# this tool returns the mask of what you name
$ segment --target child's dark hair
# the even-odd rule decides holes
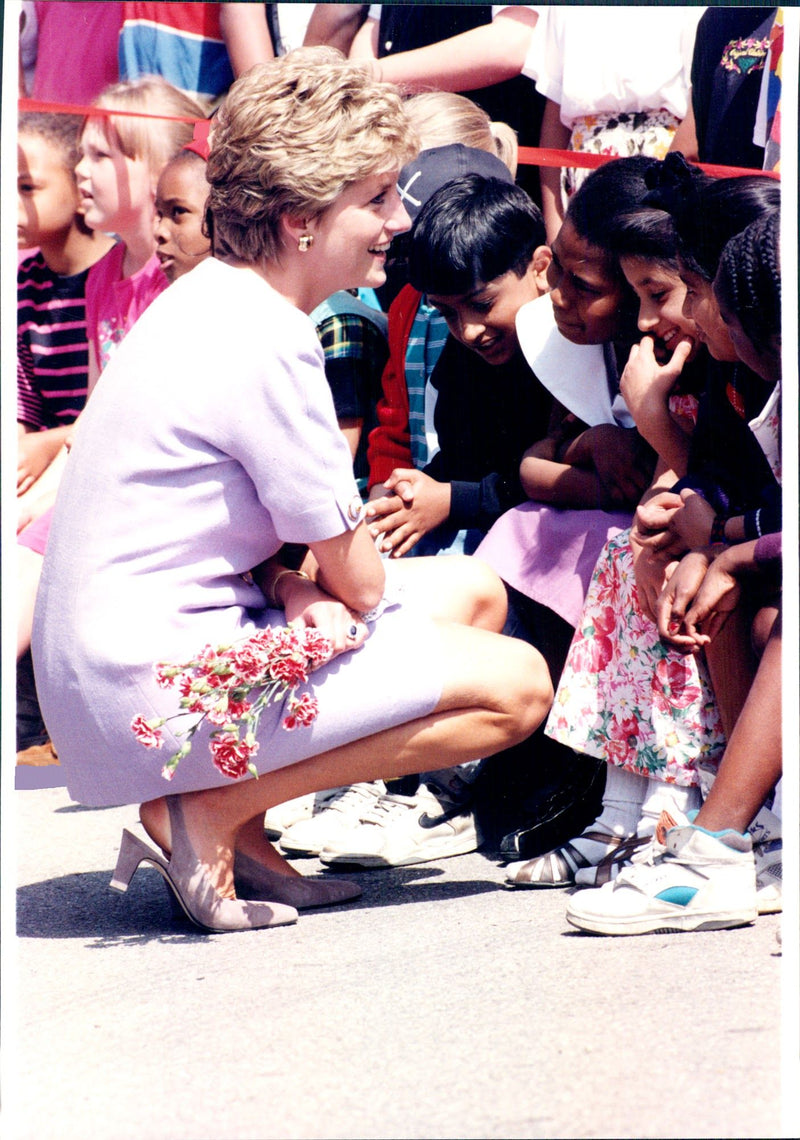
[[[680,154],[669,154],[653,181],[654,190],[647,200],[648,204],[659,205],[672,215],[678,236],[678,256],[684,267],[710,283],[714,279],[723,249],[730,238],[739,233],[766,211],[777,208],[780,203],[780,186],[775,180],[763,175],[746,176],[718,179],[699,177]]]
[[[599,167],[589,175],[569,201],[565,220],[570,222],[580,237],[590,244],[611,252],[613,247],[614,223],[617,215],[629,212],[639,206],[649,191],[645,175],[659,165],[659,160],[643,155],[612,160]]]
[[[674,200],[649,188],[638,204],[627,208],[615,209],[608,222],[608,246],[617,257],[638,257],[660,263],[677,272],[679,239],[669,202]],[[681,194],[696,192],[701,185],[709,184],[713,181],[698,168],[681,161]],[[674,180],[669,172],[672,168],[671,156],[664,162],[641,168],[646,187],[659,186],[666,181],[671,187]],[[639,192],[634,186],[634,194]]]
[[[637,207],[613,217],[609,233],[609,248],[617,258],[627,257],[640,258],[662,264],[677,272],[677,257],[678,239],[673,220],[670,214],[663,210],[646,207]]]
[[[714,291],[720,304],[737,318],[745,334],[758,352],[766,354],[773,351],[781,336],[781,279],[779,246],[780,238],[780,210],[774,209],[764,214],[728,241],[723,250],[714,283]]]
[[[83,118],[77,115],[43,112],[24,112],[18,116],[18,135],[25,134],[40,137],[54,146],[63,156],[64,167],[73,172],[80,158],[79,141]]]
[[[547,241],[541,211],[521,188],[501,180],[470,173],[450,182],[434,193],[420,212],[410,236],[408,265],[410,283],[420,291],[446,295],[466,293],[479,284],[485,284],[511,271],[522,278],[530,263],[535,249]]]

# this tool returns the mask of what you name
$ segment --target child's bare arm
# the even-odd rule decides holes
[[[60,427],[39,431],[22,424],[18,424],[17,496],[23,495],[28,491],[50,465],[65,443],[72,430],[72,424]]]
[[[603,505],[614,507],[635,506],[652,481],[655,460],[646,443],[635,429],[624,428],[614,424],[601,424],[588,429],[567,446],[562,456],[563,461],[595,472],[603,489]]]
[[[540,169],[540,180],[542,200],[542,209],[548,243],[552,243],[556,238],[564,217],[564,206],[561,188],[561,167],[549,167],[542,165]],[[570,138],[570,129],[560,121],[560,105],[547,98],[541,124],[539,145],[544,148],[566,149]]]
[[[639,443],[634,442],[635,432],[611,424],[588,428],[556,401],[552,411],[547,437],[535,443],[525,452],[520,469],[520,480],[529,498],[567,508],[581,509],[612,508],[625,504],[634,505],[648,484],[652,473],[652,466],[639,472]]]
[[[596,473],[588,469],[550,459],[536,453],[546,449],[534,444],[524,455],[520,469],[520,478],[523,488],[530,499],[566,508],[596,508],[602,500],[602,487]]]

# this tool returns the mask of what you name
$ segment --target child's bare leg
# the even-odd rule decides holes
[[[715,638],[704,650],[711,682],[726,738],[730,738],[752,686],[757,667],[757,661],[752,649],[750,621],[751,617],[743,606],[736,606]]]
[[[696,819],[698,825],[712,831],[728,828],[744,831],[749,825],[782,772],[781,705],[781,621],[778,613],[751,688],[727,745],[717,776]]]
[[[539,652],[521,641],[449,624],[441,629],[445,673],[442,697],[435,711],[430,715],[279,770],[223,788],[185,794],[182,798],[188,834],[200,859],[207,865],[219,892],[229,896],[233,891],[233,853],[241,838],[249,847],[256,835],[253,821],[273,805],[319,789],[419,772],[431,767],[452,766],[489,755],[527,738],[542,721],[552,701],[552,689],[547,668]],[[147,832],[166,850],[170,850],[169,826],[163,799],[142,804],[141,817]]]
[[[17,637],[17,661],[30,648],[34,609],[43,562],[43,556],[26,546],[17,544],[18,572],[18,614]]]

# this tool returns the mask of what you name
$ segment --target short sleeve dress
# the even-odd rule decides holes
[[[257,273],[209,259],[170,287],[141,317],[103,374],[82,418],[56,505],[34,620],[33,651],[41,709],[74,799],[93,806],[118,805],[225,784],[227,779],[213,767],[202,728],[168,786],[159,774],[163,760],[182,742],[166,732],[164,755],[143,749],[129,729],[134,716],[159,717],[176,713],[175,693],[156,686],[154,662],[186,660],[207,644],[224,643],[286,620],[282,611],[271,610],[247,573],[287,542],[308,543],[335,536],[358,525],[360,506],[348,449],[338,428],[319,343],[311,320],[283,299]],[[290,732],[281,729],[282,706],[271,705],[259,724],[258,770],[264,773],[432,712],[440,698],[442,669],[435,625],[395,601],[374,624],[366,644],[315,672],[308,688],[319,700],[320,712],[313,725]]]

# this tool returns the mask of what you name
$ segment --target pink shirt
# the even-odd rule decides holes
[[[105,368],[115,348],[149,305],[169,284],[155,253],[142,268],[129,277],[122,277],[122,267],[126,249],[124,243],[119,242],[95,269],[86,284],[86,313],[87,329],[101,371]]]
[[[35,5],[38,28],[37,52],[31,96],[36,99],[83,104],[91,103],[105,87],[119,80],[118,39],[122,24],[123,8],[122,3],[75,0],[38,0]]]

